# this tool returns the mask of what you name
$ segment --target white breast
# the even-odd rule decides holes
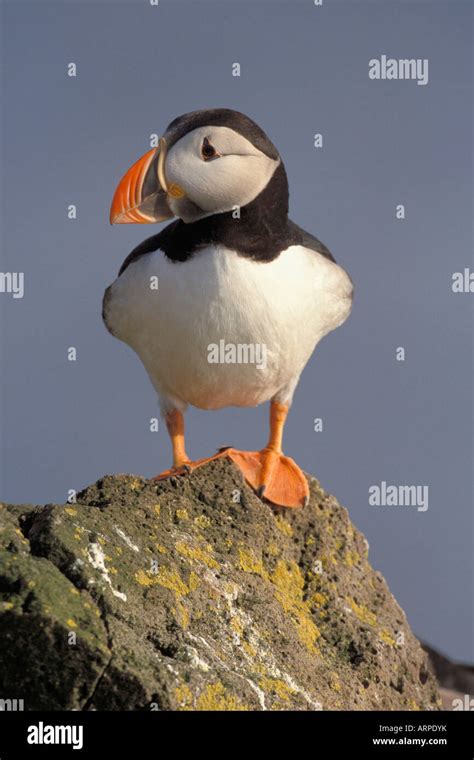
[[[344,322],[350,312],[352,284],[344,270],[314,251],[298,246],[291,246],[270,263],[257,263],[219,245],[198,251],[186,263],[172,262],[160,251],[138,258],[112,285],[106,305],[106,321],[112,333],[134,349],[144,364],[165,410],[176,404],[181,409],[189,403],[200,408],[209,409],[227,406],[253,406],[275,397],[283,403],[289,403],[300,374],[316,345],[323,336]],[[158,277],[158,289],[153,288]]]

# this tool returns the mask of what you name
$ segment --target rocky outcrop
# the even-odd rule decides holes
[[[275,510],[260,501],[230,462],[217,460],[183,477],[156,482],[130,476],[107,476],[80,493],[75,504],[37,506],[3,505],[0,509],[0,698],[25,699],[25,709],[134,710],[432,710],[440,708],[438,691],[426,657],[381,574],[369,565],[367,542],[351,523],[346,510],[310,478],[311,501],[303,510]]]
[[[442,701],[442,706],[444,710],[474,710],[474,666],[463,663],[455,662],[446,657],[436,650],[422,641],[421,644],[427,653],[440,687],[440,693]]]

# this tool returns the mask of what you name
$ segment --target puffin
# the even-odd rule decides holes
[[[289,219],[289,186],[283,159],[265,132],[248,116],[232,109],[214,108],[189,112],[173,120],[155,146],[131,166],[119,182],[111,203],[110,220],[112,224],[152,224],[174,219],[159,232],[140,243],[125,259],[114,282],[106,289],[103,300],[103,319],[110,334],[130,346],[141,360],[155,390],[172,444],[173,465],[155,478],[179,477],[214,459],[225,457],[234,463],[261,500],[277,507],[298,508],[309,502],[308,480],[298,465],[282,451],[283,430],[302,371],[320,340],[347,320],[352,307],[353,285],[350,276],[335,260],[326,245]],[[227,407],[253,407],[269,401],[269,435],[267,444],[260,451],[245,451],[230,447],[221,448],[212,456],[192,461],[186,453],[184,415],[188,405],[207,411]]]

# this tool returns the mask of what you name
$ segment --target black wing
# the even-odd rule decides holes
[[[292,240],[292,244],[298,244],[316,251],[331,261],[335,263],[337,262],[327,247],[322,242],[290,220],[288,220],[288,226],[290,230]]]
[[[126,258],[122,264],[118,274],[118,277],[126,270],[129,265],[137,260],[142,256],[162,248],[167,243],[179,220],[176,221],[168,225],[158,233],[146,239],[135,248]]]

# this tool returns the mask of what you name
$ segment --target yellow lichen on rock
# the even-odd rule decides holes
[[[328,602],[328,598],[326,594],[319,592],[315,592],[317,593],[313,594],[310,600],[312,604],[319,608],[320,607],[324,605]]]
[[[200,584],[200,580],[198,576],[192,571],[191,571],[188,582],[189,590],[190,592],[196,590]]]
[[[243,624],[236,614],[231,618],[230,625],[231,627],[234,632],[239,636],[243,635],[244,629]]]
[[[330,550],[329,554],[323,554],[319,557],[322,566],[325,571],[331,570],[330,563],[337,565],[337,560],[335,556],[335,552]]]
[[[190,615],[188,610],[183,603],[179,600],[176,601],[176,606],[173,610],[174,614],[179,625],[185,630],[188,628],[190,620]]]
[[[183,711],[246,711],[250,708],[234,696],[228,694],[220,680],[206,686],[198,697],[194,698],[191,689],[186,685],[182,685],[175,688],[175,697],[179,704],[178,710]]]
[[[347,597],[346,600],[352,610],[361,622],[365,623],[371,626],[375,625],[377,621],[377,616],[366,607],[362,605],[357,604],[352,597]]]
[[[189,613],[182,602],[182,598],[198,588],[200,581],[197,575],[193,572],[190,573],[188,584],[186,584],[177,571],[168,567],[160,566],[156,573],[150,571],[138,570],[135,574],[136,581],[141,585],[147,587],[158,585],[174,592],[176,604],[175,612],[177,620],[182,627],[187,628],[190,620]]]
[[[381,629],[379,632],[379,638],[386,644],[393,647],[396,643],[395,639],[393,637],[387,629]]]
[[[330,682],[330,688],[337,692],[340,692],[342,687],[341,686],[339,679],[336,673],[332,673],[331,675]]]
[[[211,544],[206,544],[205,547],[194,547],[182,541],[178,541],[175,546],[179,554],[187,559],[194,561],[201,562],[211,569],[217,569],[220,565],[213,556],[213,550]]]
[[[250,643],[246,641],[242,641],[241,646],[243,650],[248,657],[253,660],[257,657],[257,652],[255,648]]]
[[[279,531],[285,535],[291,537],[293,534],[293,529],[289,522],[280,515],[277,515],[275,519],[275,523]]]
[[[351,550],[347,550],[344,556],[344,562],[347,566],[352,567],[359,563],[361,558],[358,552]]]
[[[199,527],[203,529],[209,528],[211,525],[211,519],[205,515],[200,515],[194,519],[194,523]]]
[[[296,694],[296,691],[281,679],[274,678],[263,676],[259,680],[259,686],[264,692],[271,695],[275,695],[280,699],[284,701],[288,701],[292,695]]]
[[[193,696],[189,686],[185,685],[181,685],[175,688],[175,697],[179,704],[179,709],[181,710],[192,709]]]
[[[274,593],[285,612],[289,614],[296,627],[299,638],[312,653],[319,653],[315,643],[320,636],[320,632],[311,617],[311,602],[303,599],[304,578],[296,562],[280,560],[272,574],[267,571],[261,558],[256,557],[252,551],[240,546],[239,551],[239,560],[240,568],[245,572],[256,574],[270,582],[276,587]]]
[[[245,704],[235,697],[227,693],[222,684],[218,681],[215,683],[209,684],[199,697],[196,703],[196,709],[202,711],[214,710],[223,711],[247,711],[249,708]]]
[[[178,595],[183,596],[189,593],[189,589],[182,579],[177,571],[165,566],[160,566],[156,573],[140,570],[135,574],[136,579],[140,585],[147,586],[160,585],[172,591]]]
[[[221,682],[217,682],[209,684],[196,701],[196,710],[201,711],[247,711],[249,708],[233,695],[229,695]]]
[[[289,614],[296,627],[298,636],[302,642],[311,652],[318,653],[316,642],[321,635],[311,616],[311,602],[303,599],[304,578],[298,565],[294,561],[286,562],[280,559],[275,570],[269,578],[276,587],[275,595],[285,612]]]
[[[140,569],[135,574],[135,578],[138,583],[143,586],[151,586],[159,584],[156,576],[151,575],[148,570],[146,573],[144,570]]]
[[[268,578],[268,574],[265,569],[262,559],[256,557],[252,550],[241,547],[239,549],[239,561],[240,569],[245,572],[252,573]]]

